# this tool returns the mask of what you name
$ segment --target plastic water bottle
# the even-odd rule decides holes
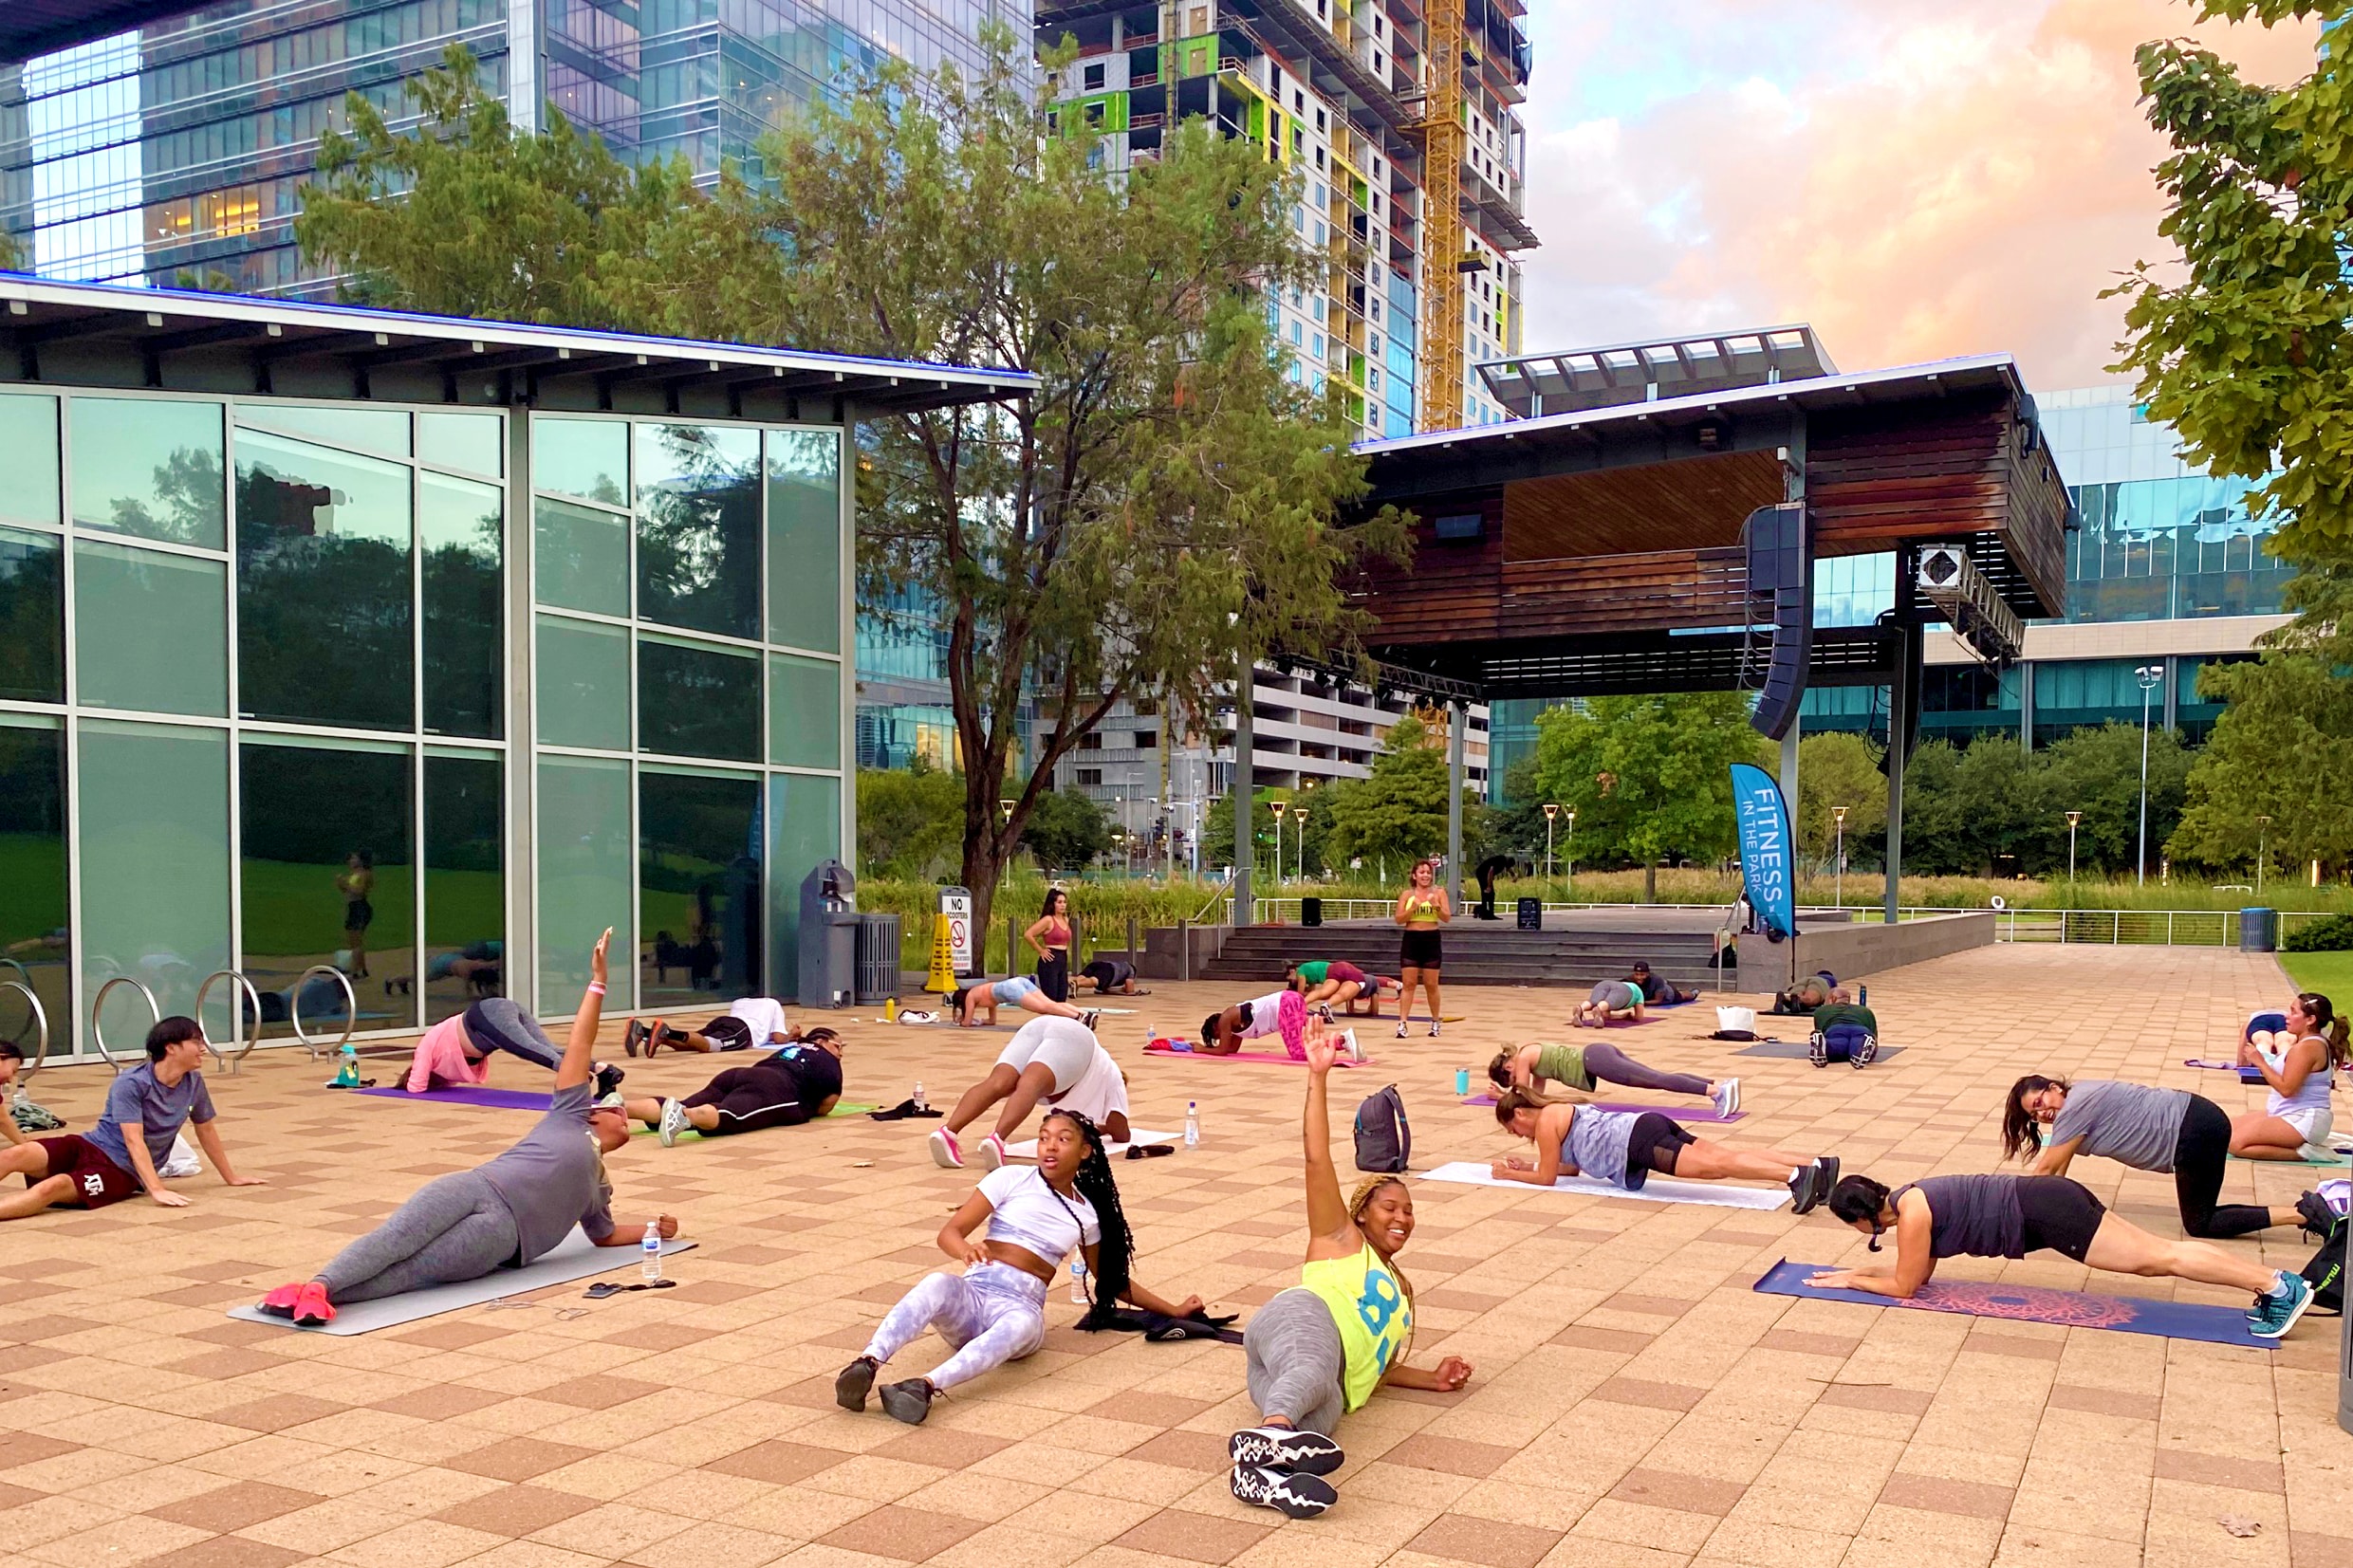
[[[1858,986],[1858,1005],[1868,1006],[1868,994],[1867,984]]]
[[[1184,1125],[1183,1141],[1188,1149],[1197,1148],[1200,1140],[1200,1132],[1196,1102],[1189,1100]]]
[[[919,1079],[915,1082],[911,1098],[915,1109],[918,1112],[928,1110],[923,1083]]]
[[[1455,1070],[1454,1080],[1455,1093],[1458,1098],[1467,1097],[1469,1093],[1469,1069],[1459,1068]]]
[[[641,1241],[641,1260],[640,1270],[642,1281],[650,1284],[662,1280],[662,1241],[658,1221],[649,1221],[645,1226]]]
[[[1074,1250],[1070,1259],[1070,1300],[1075,1304],[1086,1305],[1089,1301],[1085,1283],[1086,1266],[1082,1253]]]

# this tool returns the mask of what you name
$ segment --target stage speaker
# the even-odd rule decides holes
[[[1301,923],[1304,928],[1320,928],[1323,923],[1322,900],[1320,896],[1303,896]]]
[[[1752,727],[1769,739],[1780,740],[1794,722],[1806,691],[1812,638],[1812,555],[1806,516],[1803,503],[1790,503],[1753,510],[1743,526],[1751,622],[1769,621],[1772,632],[1763,688],[1752,716]]]
[[[1516,928],[1523,931],[1537,931],[1542,929],[1542,905],[1538,897],[1523,896],[1516,900]]]

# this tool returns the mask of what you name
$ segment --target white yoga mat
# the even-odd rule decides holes
[[[542,1288],[638,1265],[642,1258],[639,1246],[598,1247],[576,1229],[554,1249],[521,1269],[500,1269],[480,1280],[436,1286],[398,1296],[339,1306],[335,1319],[323,1327],[297,1327],[289,1319],[267,1314],[251,1303],[229,1309],[228,1317],[300,1332],[343,1336],[361,1335]],[[674,1240],[662,1244],[665,1258],[696,1246],[694,1241]]]
[[[1179,1143],[1182,1135],[1178,1133],[1131,1129],[1132,1138],[1126,1142],[1106,1139],[1105,1148],[1108,1155],[1117,1156],[1123,1154],[1130,1144]],[[1012,1158],[1036,1159],[1038,1146],[1037,1140],[1033,1138],[1007,1146],[1007,1154]]]
[[[1712,1182],[1699,1182],[1653,1174],[1640,1190],[1629,1190],[1586,1175],[1558,1177],[1552,1190],[1662,1203],[1684,1203],[1761,1210],[1775,1210],[1792,1202],[1788,1191]],[[1424,1173],[1422,1179],[1525,1190],[1537,1190],[1532,1184],[1497,1179],[1489,1165],[1456,1161]]]

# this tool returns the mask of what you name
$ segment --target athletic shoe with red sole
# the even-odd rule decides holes
[[[291,1318],[297,1326],[324,1326],[336,1319],[336,1310],[328,1300],[324,1286],[314,1281],[302,1284],[292,1307]]]

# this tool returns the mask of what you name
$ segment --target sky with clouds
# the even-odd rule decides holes
[[[2187,0],[1530,0],[1527,23],[1536,60],[1528,101],[1528,214],[1544,246],[1524,256],[1527,351],[1796,321],[1812,322],[1842,369],[1865,369],[1970,352],[2015,352],[2030,387],[2047,390],[2103,381],[2121,330],[2121,304],[2098,296],[2138,259],[2163,259],[2152,170],[2164,149],[2138,109],[2133,47],[2146,39],[2196,31],[2258,80],[2286,82],[2309,70],[2314,29],[2196,27]]]

